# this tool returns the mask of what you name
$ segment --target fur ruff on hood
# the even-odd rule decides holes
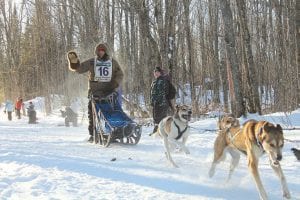
[[[101,48],[105,49],[105,53],[111,58],[112,57],[110,48],[109,47],[107,43],[99,43],[95,48],[95,55],[99,56],[98,53],[99,53],[99,49]]]

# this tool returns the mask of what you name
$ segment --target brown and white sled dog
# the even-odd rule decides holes
[[[170,116],[166,117],[159,123],[157,132],[154,134],[157,134],[162,137],[165,149],[165,153],[167,158],[174,167],[178,167],[173,160],[171,156],[171,150],[172,152],[175,148],[179,148],[180,151],[184,151],[187,155],[188,154],[190,153],[188,149],[185,145],[188,138],[189,132],[190,127],[189,129],[188,123],[191,119],[192,112],[190,107],[186,105],[180,105],[182,106],[177,105],[175,109],[175,112],[173,116]]]
[[[228,128],[220,130],[214,144],[214,158],[209,173],[210,178],[214,175],[216,166],[224,157],[224,151],[227,150],[231,154],[232,158],[228,179],[229,180],[234,169],[238,164],[240,157],[240,152],[244,153],[247,157],[249,171],[252,175],[255,181],[261,199],[265,200],[268,199],[267,194],[262,184],[258,170],[258,162],[261,155],[265,153],[268,155],[270,164],[274,171],[281,181],[281,185],[284,197],[290,199],[291,197],[287,185],[285,177],[283,173],[279,162],[282,158],[282,150],[284,143],[283,131],[279,124],[275,125],[266,121],[250,120],[244,124],[242,128],[239,126],[231,126]]]

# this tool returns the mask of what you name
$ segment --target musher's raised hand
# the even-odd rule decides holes
[[[74,64],[79,62],[78,56],[77,56],[76,52],[72,51],[68,52],[67,56],[70,63]]]

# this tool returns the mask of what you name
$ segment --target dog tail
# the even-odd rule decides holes
[[[298,160],[300,161],[300,150],[299,150],[295,148],[291,148],[291,149],[293,152],[297,159]]]
[[[159,136],[158,130],[155,132],[153,132],[148,135],[151,136],[155,136],[155,138],[158,134]]]
[[[156,135],[157,135],[158,129],[158,124],[155,124],[153,132],[149,134],[149,136]]]
[[[157,134],[155,133],[157,132],[153,132],[148,135],[150,136]]]

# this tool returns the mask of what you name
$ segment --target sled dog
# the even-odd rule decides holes
[[[182,106],[177,105],[175,109],[175,112],[173,116],[169,116],[165,118],[159,123],[157,132],[154,134],[158,134],[163,140],[164,145],[165,149],[165,153],[167,158],[174,167],[178,167],[173,160],[171,156],[171,151],[177,148],[181,151],[183,151],[187,154],[189,154],[190,153],[188,149],[185,145],[188,138],[189,132],[189,128],[188,123],[191,119],[192,112],[190,107],[186,105],[180,105]]]
[[[282,150],[284,143],[283,131],[280,125],[278,123],[276,126],[269,122],[263,121],[250,120],[244,124],[242,128],[240,126],[228,125],[226,129],[220,130],[214,144],[214,158],[208,175],[211,177],[215,174],[215,168],[218,163],[224,159],[224,151],[227,150],[231,154],[232,158],[228,179],[229,180],[234,169],[238,164],[240,157],[240,152],[244,153],[247,157],[249,171],[253,177],[261,199],[266,200],[268,199],[267,194],[262,184],[258,170],[258,165],[259,157],[266,152],[269,158],[270,165],[280,180],[284,197],[289,199],[291,198],[284,175],[279,162],[282,158]]]
[[[231,127],[238,127],[240,126],[239,121],[239,120],[235,118],[232,114],[227,114],[223,116],[219,119],[219,120],[217,124],[217,125],[219,129],[219,131],[221,130],[225,130]]]
[[[300,161],[300,150],[295,148],[291,148],[291,149],[293,152],[298,161]]]

